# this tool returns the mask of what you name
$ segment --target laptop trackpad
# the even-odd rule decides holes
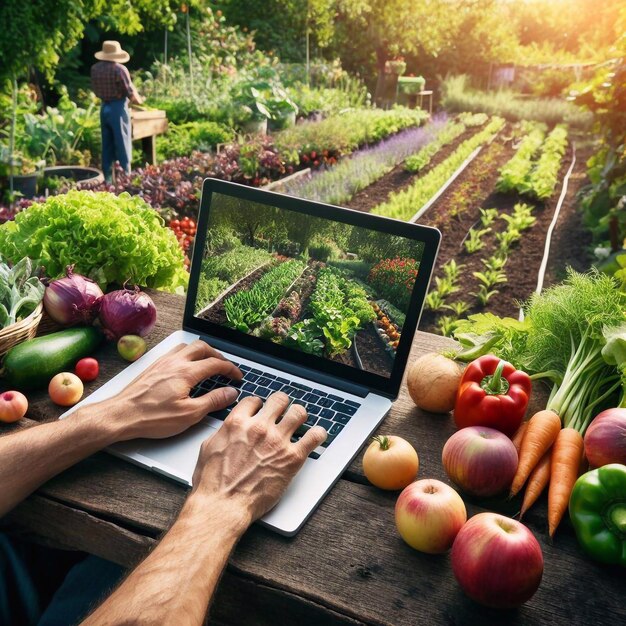
[[[151,440],[145,439],[134,448],[136,452],[166,468],[168,468],[173,477],[178,477],[190,483],[196,464],[202,442],[217,432],[216,429],[204,423],[199,423],[179,435],[165,439]]]

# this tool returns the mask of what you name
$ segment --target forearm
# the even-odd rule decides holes
[[[192,494],[187,501],[177,521],[153,552],[137,567],[123,583],[83,624],[89,625],[122,624],[203,625],[209,604],[231,551],[251,520],[244,507],[239,506],[230,500],[196,494]]]
[[[39,425],[0,438],[0,479],[2,486],[0,493],[0,518],[45,482],[62,471],[114,442],[117,434],[107,424],[106,417],[100,409],[86,407],[66,419]]]

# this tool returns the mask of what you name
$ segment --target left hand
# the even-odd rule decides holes
[[[201,381],[218,373],[233,380],[241,380],[242,374],[240,370],[204,341],[197,340],[190,344],[180,344],[152,364],[115,397],[77,411],[93,415],[95,410],[109,429],[113,429],[113,437],[117,442],[138,438],[166,438],[180,433],[198,422],[209,413],[227,407],[237,399],[238,391],[230,387],[221,387],[197,398],[190,397],[190,389]]]

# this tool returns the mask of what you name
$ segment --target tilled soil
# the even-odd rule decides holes
[[[425,216],[441,228],[443,235],[442,244],[437,262],[438,269],[452,258],[464,265],[460,285],[461,289],[448,302],[464,301],[473,305],[466,315],[485,310],[503,316],[519,317],[519,304],[528,298],[536,288],[538,273],[543,255],[546,237],[562,188],[562,181],[571,163],[571,145],[561,167],[558,184],[552,197],[545,203],[535,203],[534,215],[537,219],[536,223],[523,233],[521,240],[512,247],[506,267],[507,283],[497,287],[498,293],[490,299],[486,307],[479,306],[471,292],[477,290],[478,283],[471,273],[484,270],[482,259],[489,257],[496,249],[495,233],[503,231],[507,224],[499,218],[492,226],[493,232],[484,238],[486,245],[481,251],[470,255],[466,252],[462,243],[470,227],[479,220],[478,207],[494,207],[509,215],[517,202],[531,203],[526,199],[515,194],[501,194],[494,191],[497,172],[491,185],[485,180],[485,188],[492,190],[481,204],[460,219],[438,224],[439,216],[444,216],[453,208],[446,204],[446,198],[463,179],[472,176],[471,165],[436,205],[436,216]],[[544,287],[561,280],[568,264],[581,271],[589,267],[588,248],[590,237],[583,227],[576,205],[576,195],[586,180],[586,161],[590,154],[588,150],[579,151],[553,237]],[[446,312],[435,313],[425,310],[420,329],[435,332],[437,318]]]
[[[367,324],[364,329],[358,332],[355,338],[355,342],[364,370],[387,377],[390,377],[394,361],[390,354],[385,348],[382,341],[374,329],[373,324]]]

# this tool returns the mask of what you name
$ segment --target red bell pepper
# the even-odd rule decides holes
[[[511,364],[493,355],[485,355],[472,362],[464,371],[457,394],[454,412],[455,422],[460,429],[469,426],[486,426],[496,429],[511,437],[519,427],[525,414],[531,391],[531,379],[525,372],[518,370]]]

